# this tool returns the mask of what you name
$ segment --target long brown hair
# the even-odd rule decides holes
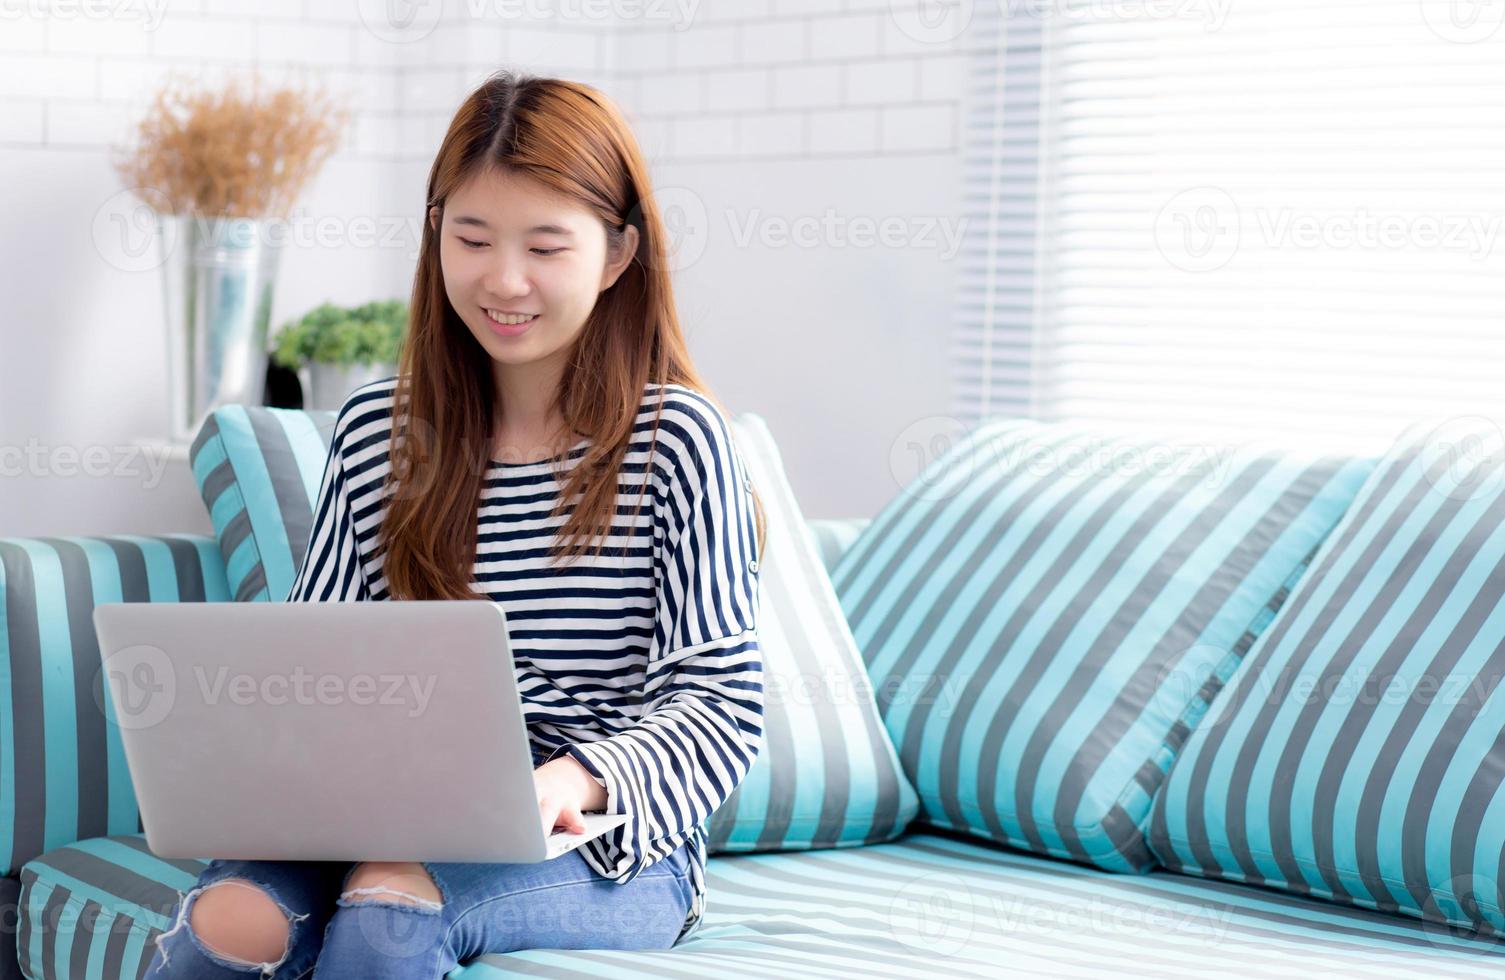
[[[725,411],[692,366],[673,303],[663,224],[638,145],[620,111],[597,89],[575,82],[499,70],[470,94],[453,118],[430,171],[408,333],[399,360],[385,513],[381,530],[382,569],[391,599],[482,599],[472,588],[477,546],[477,509],[493,446],[494,425],[499,407],[488,357],[449,304],[442,277],[439,237],[428,216],[471,176],[490,168],[527,175],[595,211],[605,226],[609,255],[620,256],[628,222],[638,229],[637,253],[613,285],[598,297],[562,375],[554,406],[570,432],[590,437],[590,445],[563,485],[551,516],[560,517],[577,493],[581,498],[555,536],[553,558],[602,552],[616,512],[619,474],[648,383],[683,385]],[[763,503],[753,491],[758,554],[767,538]],[[656,446],[661,407],[655,415],[649,456]],[[557,457],[556,479],[561,475],[567,457]]]

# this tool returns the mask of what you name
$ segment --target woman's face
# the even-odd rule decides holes
[[[613,284],[636,251],[636,228],[627,227],[627,245],[618,256],[608,256],[606,231],[596,214],[527,176],[488,170],[473,177],[447,199],[438,225],[439,209],[430,209],[430,222],[439,238],[442,273],[448,300],[479,343],[497,363],[513,366],[534,363],[558,354],[561,360],[582,331],[599,294]],[[533,315],[524,325],[502,325],[487,313]]]

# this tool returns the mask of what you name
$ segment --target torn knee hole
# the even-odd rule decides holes
[[[259,967],[263,978],[270,978],[292,952],[292,928],[294,924],[308,918],[311,913],[294,914],[274,898],[264,889],[250,882],[239,879],[223,879],[196,887],[185,893],[180,892],[177,915],[171,928],[155,937],[154,944],[162,953],[164,966],[168,964],[169,951],[163,941],[190,923],[192,906],[204,892],[222,886],[234,886],[253,891],[267,899],[286,918],[288,934],[281,955],[274,961],[259,961],[248,959],[210,945],[190,927],[187,931],[192,941],[206,953],[229,964],[248,967]]]
[[[410,905],[437,912],[443,908],[442,897],[436,884],[421,865],[385,865],[376,863],[359,865],[350,876],[349,886],[341,895],[341,899],[357,904],[367,902],[371,896],[387,896],[398,904]]]
[[[343,893],[341,897],[359,903],[365,903],[363,896],[386,895],[391,896],[403,904],[409,904],[437,911],[442,910],[442,902],[429,900],[413,894],[381,886],[372,886],[350,889]]]

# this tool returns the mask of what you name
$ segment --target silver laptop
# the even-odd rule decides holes
[[[149,848],[160,857],[361,861],[535,862],[553,858],[625,822],[627,815],[585,814],[585,833],[544,832],[533,777],[533,764],[502,606],[483,600],[337,602],[103,603],[92,612],[100,646],[105,709],[120,732]]]

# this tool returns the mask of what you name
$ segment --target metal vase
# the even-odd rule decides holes
[[[372,381],[394,376],[397,372],[395,364],[382,363],[372,364],[333,364],[314,361],[307,364],[299,379],[304,383],[304,409],[309,410],[338,410],[346,398],[355,388]]]
[[[158,214],[159,240],[164,250],[164,307],[167,319],[169,403],[171,440],[180,443],[192,442],[208,413],[219,406],[236,403],[263,404],[268,357],[267,335],[280,250],[279,237],[265,234],[269,221],[246,218]]]

